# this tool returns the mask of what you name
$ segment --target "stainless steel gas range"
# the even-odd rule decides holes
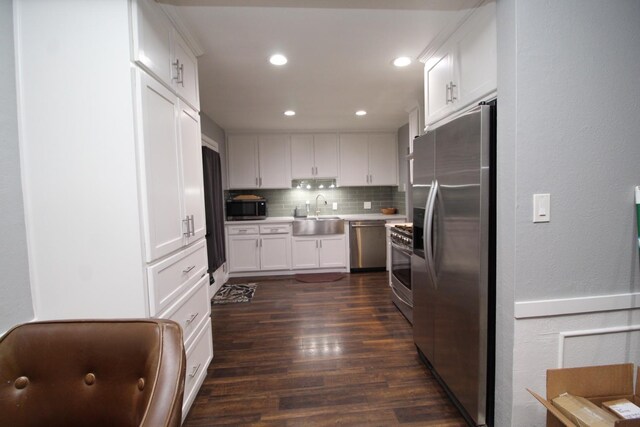
[[[392,300],[409,322],[413,324],[413,300],[411,274],[411,257],[412,253],[413,229],[411,224],[399,224],[390,228],[389,233],[391,245],[391,271],[390,269],[391,280]]]

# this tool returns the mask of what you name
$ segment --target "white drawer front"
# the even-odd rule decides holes
[[[258,234],[259,233],[259,229],[258,225],[249,225],[243,226],[239,225],[236,225],[227,227],[228,233],[230,235]]]
[[[212,329],[211,322],[208,318],[206,324],[198,331],[195,342],[186,350],[187,359],[185,380],[183,406],[183,420],[187,415],[190,407],[207,373],[207,368],[213,357],[212,334]]]
[[[291,230],[291,224],[274,224],[272,225],[260,225],[260,234],[285,234],[290,232]]]
[[[150,315],[155,316],[166,308],[172,300],[176,298],[204,275],[206,276],[207,266],[206,242],[203,240],[202,242],[162,261],[155,265],[148,267],[148,273],[150,300]]]
[[[211,311],[211,303],[208,292],[209,284],[208,276],[205,276],[175,303],[170,306],[167,310],[158,316],[160,318],[173,320],[182,327],[185,346],[187,346],[192,342],[196,332],[204,321],[209,319]]]

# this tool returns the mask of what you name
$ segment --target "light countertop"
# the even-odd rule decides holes
[[[378,213],[376,214],[348,214],[326,215],[321,215],[320,218],[325,217],[336,216],[347,221],[366,220],[382,220],[398,222],[406,220],[406,215],[400,214],[387,215]],[[291,216],[287,216],[283,217],[268,217],[262,220],[231,221],[225,221],[225,225],[250,224],[279,223],[288,222],[292,222],[295,218]]]

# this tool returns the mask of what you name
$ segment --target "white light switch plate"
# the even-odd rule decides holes
[[[333,210],[337,210],[338,209],[338,205],[337,202],[333,202],[332,204],[332,208]]]
[[[550,194],[533,194],[533,223],[550,222]]]
[[[364,209],[371,209],[371,202],[364,202]]]

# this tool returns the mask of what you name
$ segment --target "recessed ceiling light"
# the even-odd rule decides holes
[[[291,110],[288,110],[284,112],[284,115],[287,116],[294,116],[296,114],[295,111]]]
[[[275,54],[271,56],[269,60],[271,64],[276,65],[283,65],[287,63],[288,61],[286,57],[284,55],[280,54]]]
[[[398,57],[393,61],[393,65],[397,67],[404,67],[410,65],[412,61],[411,58],[407,57]]]
[[[367,112],[363,110],[359,110],[358,112],[357,110],[355,114],[358,116],[363,116],[367,114]]]

